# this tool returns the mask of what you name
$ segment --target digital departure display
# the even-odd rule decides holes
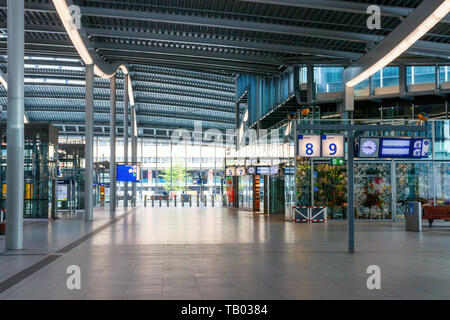
[[[261,167],[257,167],[256,171],[257,175],[269,175],[270,173],[270,167],[266,166],[262,167],[261,165]]]
[[[380,157],[392,158],[405,157],[410,157],[412,140],[409,138],[403,139],[405,138],[382,138],[380,144],[381,145],[380,150]]]
[[[123,164],[119,164],[117,165],[116,176],[116,180],[119,181],[137,182],[140,181],[140,165],[136,164],[128,165]]]

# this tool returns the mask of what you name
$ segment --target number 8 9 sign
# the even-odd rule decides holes
[[[322,138],[322,157],[334,157],[343,158],[344,156],[344,136],[342,135],[323,135]]]
[[[301,157],[320,157],[321,155],[321,150],[320,135],[299,135],[298,138],[298,156]]]

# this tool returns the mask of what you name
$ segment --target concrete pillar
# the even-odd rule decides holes
[[[115,212],[116,208],[116,76],[113,76],[110,80],[110,212]]]
[[[93,159],[94,127],[94,99],[93,90],[94,70],[94,66],[92,65],[86,65],[86,112],[85,121],[85,221],[93,221]]]
[[[124,162],[128,164],[128,101],[129,103],[128,88],[129,83],[128,79],[128,75],[124,75],[124,119],[123,123],[124,137]],[[124,207],[128,207],[128,182],[124,182]]]
[[[6,249],[21,249],[23,248],[24,178],[24,0],[8,0],[7,5],[8,61],[8,82],[7,101],[8,105],[7,124],[7,207],[6,230]]]

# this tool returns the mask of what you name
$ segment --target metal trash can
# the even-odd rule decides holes
[[[407,211],[405,215],[405,225],[406,231],[410,231],[421,232],[422,230],[422,211],[421,204],[420,202],[410,201],[412,202],[408,202],[408,206]]]

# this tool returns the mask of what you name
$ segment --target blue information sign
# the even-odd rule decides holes
[[[431,139],[427,138],[393,137],[361,137],[357,144],[357,150],[358,157],[383,158],[426,158],[430,155]]]
[[[118,181],[122,181],[137,182],[140,180],[139,173],[139,168],[137,164],[131,165],[119,164],[117,165],[116,176],[116,180]]]

